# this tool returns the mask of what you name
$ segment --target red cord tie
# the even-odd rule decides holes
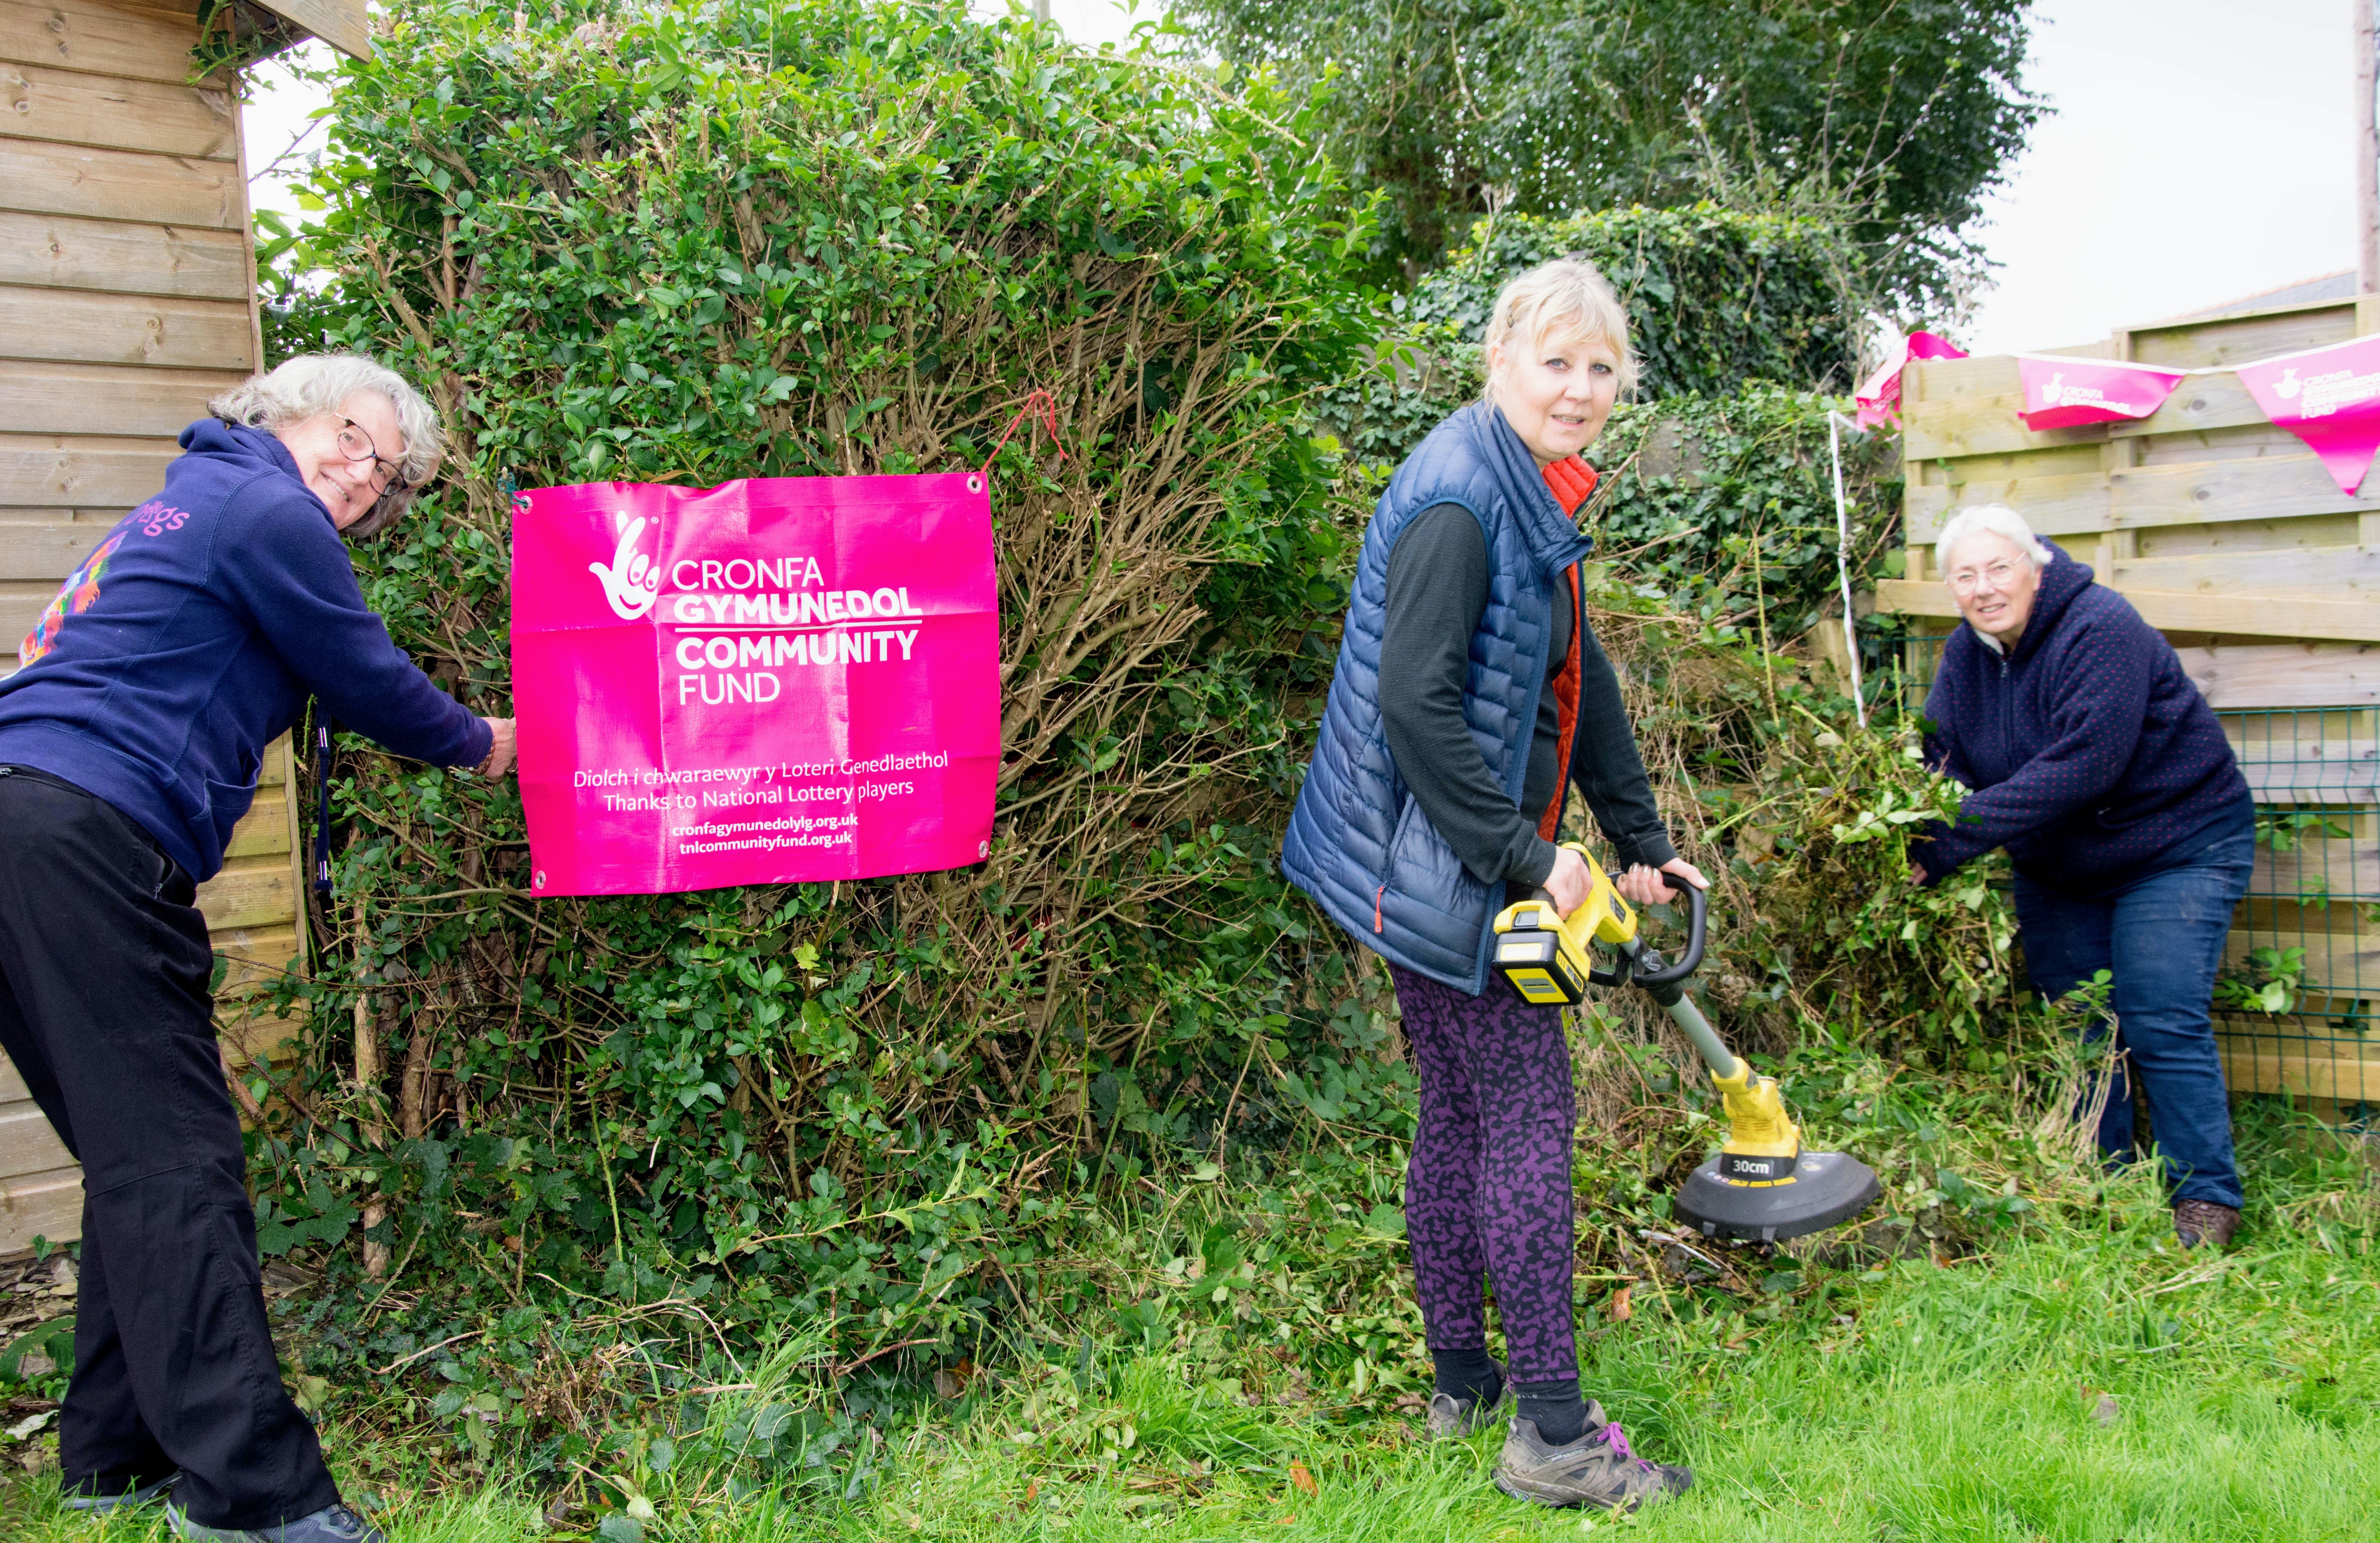
[[[1016,429],[1029,419],[1038,416],[1061,460],[1066,458],[1059,443],[1059,431],[1054,395],[1046,389],[1035,388],[1026,396],[1022,405],[1002,433],[984,464],[981,473],[988,486],[990,468]]]

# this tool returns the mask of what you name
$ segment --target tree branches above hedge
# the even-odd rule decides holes
[[[2029,0],[1175,0],[1172,11],[1227,60],[1274,69],[1291,85],[1330,81],[1329,144],[1360,188],[1387,199],[1376,257],[1415,278],[1480,214],[1501,209],[1552,215],[1633,203],[1676,206],[1710,197],[1770,205],[1796,198],[1855,210],[1855,235],[1876,254],[1876,271],[1903,298],[1922,301],[1968,253],[1957,238],[2044,107],[2019,82],[2027,43]]]

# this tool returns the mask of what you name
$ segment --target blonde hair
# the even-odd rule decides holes
[[[395,521],[419,490],[434,475],[445,446],[435,409],[400,374],[361,355],[344,353],[299,355],[211,399],[207,409],[224,421],[273,431],[318,416],[335,415],[346,399],[359,391],[377,392],[392,404],[406,447],[393,484],[363,516],[344,532],[350,540],[372,536]]]
[[[2022,515],[2005,504],[1965,505],[1952,512],[1941,529],[1935,544],[1935,563],[1947,575],[1950,553],[1958,542],[1973,535],[1987,533],[2001,536],[2020,550],[2038,570],[2052,562],[2055,552],[2034,533]]]
[[[1481,340],[1487,348],[1510,347],[1523,338],[1532,346],[1559,333],[1605,344],[1616,354],[1620,389],[1623,394],[1634,386],[1639,368],[1631,346],[1627,310],[1611,285],[1593,263],[1582,258],[1568,257],[1546,262],[1510,280],[1500,294]],[[1492,370],[1483,389],[1483,399],[1493,401],[1495,382]]]

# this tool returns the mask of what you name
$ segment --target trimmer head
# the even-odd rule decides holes
[[[1792,1165],[1790,1182],[1751,1185],[1722,1176],[1723,1157],[1715,1157],[1696,1169],[1681,1188],[1672,1204],[1676,1213],[1706,1236],[1772,1243],[1822,1231],[1854,1217],[1877,1199],[1881,1186],[1874,1171],[1841,1152],[1803,1151]]]

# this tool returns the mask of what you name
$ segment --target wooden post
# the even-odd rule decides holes
[[[1051,19],[1050,0],[1033,0],[1033,13],[1037,22],[1047,25]],[[2362,0],[2358,0],[2359,6]]]
[[[384,1144],[384,1131],[371,1116],[384,1075],[371,994],[367,989],[358,993],[353,1009],[353,1041],[356,1082],[359,1105],[366,1112],[359,1123],[359,1133],[365,1145],[377,1149]],[[365,1239],[363,1249],[366,1275],[376,1279],[385,1275],[390,1262],[388,1246]],[[385,1205],[375,1196],[363,1207],[363,1224],[367,1234],[386,1218]],[[365,902],[358,897],[354,909],[358,954],[359,958],[369,937]]]
[[[2357,181],[2356,212],[2359,257],[2359,294],[2380,293],[2380,124],[2375,124],[2375,97],[2380,97],[2380,67],[2375,67],[2374,0],[2350,0],[2354,34],[2354,56],[2356,64],[2355,159]]]

